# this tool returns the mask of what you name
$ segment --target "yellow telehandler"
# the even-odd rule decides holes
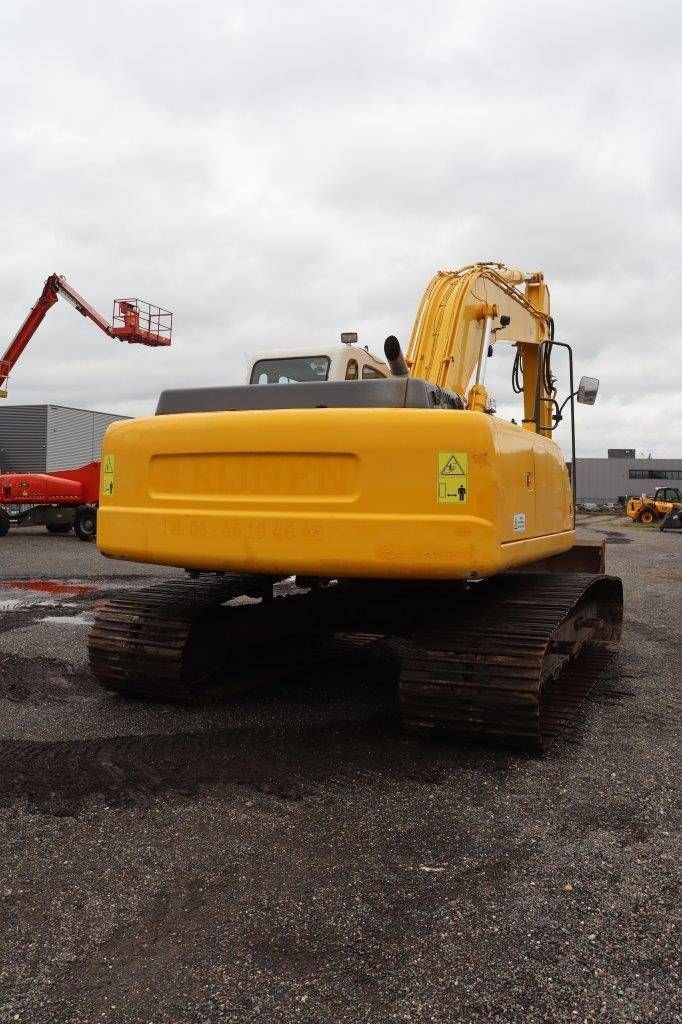
[[[653,498],[643,493],[640,497],[630,497],[627,502],[626,513],[630,518],[645,525],[650,525],[665,518],[669,512],[677,510],[682,512],[682,493],[679,488],[662,486],[656,488]]]

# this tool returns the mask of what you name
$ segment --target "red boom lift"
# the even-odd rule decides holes
[[[77,469],[56,471],[49,474],[21,473],[0,474],[0,537],[7,533],[11,525],[45,525],[51,533],[66,533],[73,527],[80,539],[91,539],[95,534],[99,479],[99,461]],[[138,299],[115,299],[111,326],[61,275],[53,274],[45,282],[42,293],[0,360],[0,399],[7,396],[6,383],[10,373],[50,308],[61,296],[110,337],[125,342],[155,347],[171,345],[172,312]]]

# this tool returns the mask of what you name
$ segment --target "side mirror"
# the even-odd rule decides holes
[[[599,385],[599,379],[590,377],[583,376],[580,381],[577,393],[577,402],[582,404],[593,405],[596,401]]]

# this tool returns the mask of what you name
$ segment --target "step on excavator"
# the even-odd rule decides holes
[[[161,393],[155,417],[111,425],[102,450],[112,474],[100,502],[98,546],[106,556],[187,569],[187,577],[114,599],[99,609],[89,638],[90,666],[102,687],[128,696],[189,703],[252,686],[380,638],[396,638],[402,658],[399,682],[400,716],[406,729],[422,734],[447,734],[544,750],[569,721],[619,645],[622,619],[622,582],[604,572],[604,546],[576,542],[572,482],[552,432],[570,405],[572,439],[574,399],[593,404],[599,381],[584,377],[574,392],[571,349],[555,339],[547,286],[540,272],[526,273],[492,262],[436,273],[421,299],[406,357],[394,335],[386,340],[387,377],[330,381],[318,362],[318,379],[299,380],[270,364],[258,385],[172,390]],[[515,348],[511,383],[523,406],[520,424],[497,417],[485,386],[486,362],[503,341]],[[567,355],[570,389],[560,405],[551,358],[562,350]]]

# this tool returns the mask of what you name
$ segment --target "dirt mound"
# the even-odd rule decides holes
[[[81,692],[94,692],[97,688],[95,682],[88,674],[77,672],[61,661],[37,657],[28,662],[27,659],[0,652],[0,700],[5,700],[15,703],[38,704],[66,704]]]

